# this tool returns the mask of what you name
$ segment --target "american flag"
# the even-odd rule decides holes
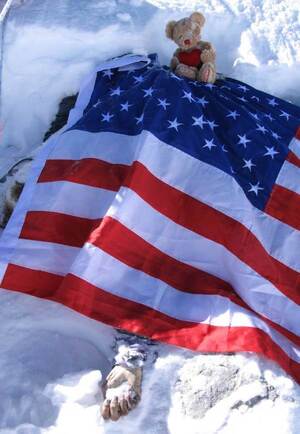
[[[276,361],[300,383],[300,255],[300,108],[233,79],[218,80],[214,85],[195,82],[179,77],[157,63],[155,56],[150,56],[151,63],[138,70],[99,69],[84,83],[66,128],[46,143],[37,159],[18,205],[2,237],[0,278],[2,288],[21,292],[63,303],[83,314],[116,327],[168,343],[198,351],[213,352],[253,351]]]

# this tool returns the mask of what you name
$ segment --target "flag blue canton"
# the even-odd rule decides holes
[[[288,146],[300,122],[300,108],[278,98],[269,95],[234,79],[218,80],[214,85],[201,83],[176,76],[168,68],[157,65],[155,57],[152,57],[152,63],[140,70],[132,72],[121,72],[116,69],[103,71],[98,73],[93,93],[84,115],[72,128],[96,133],[103,131],[131,135],[140,134],[142,130],[148,130],[162,141],[198,159],[216,167],[229,174],[238,182],[250,202],[259,209],[264,209],[272,191],[273,185],[289,151]]]

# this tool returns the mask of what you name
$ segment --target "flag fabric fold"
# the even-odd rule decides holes
[[[107,324],[172,344],[198,351],[219,352],[252,351],[276,361],[300,383],[300,259],[298,254],[300,243],[300,108],[232,79],[218,80],[214,85],[195,82],[177,76],[158,64],[156,56],[139,56],[127,55],[99,67],[83,85],[66,127],[46,142],[36,161],[16,209],[1,238],[0,253],[0,287],[56,301]]]

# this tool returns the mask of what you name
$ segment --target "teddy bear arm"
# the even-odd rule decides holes
[[[201,50],[214,50],[214,49],[211,43],[207,41],[200,41],[198,44],[198,48]]]
[[[171,60],[170,67],[171,70],[174,71],[179,63],[179,61],[177,57],[175,56],[173,56]]]
[[[206,62],[214,63],[216,59],[216,55],[214,50],[212,49],[204,49],[201,54],[201,59],[202,63],[208,63]]]
[[[170,63],[170,69],[174,71],[180,62],[178,58],[178,55],[180,51],[180,49],[176,49],[176,51],[174,53]]]

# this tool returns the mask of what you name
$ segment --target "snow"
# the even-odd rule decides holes
[[[4,33],[3,56],[2,116],[2,132],[0,164],[0,178],[12,162],[24,156],[41,143],[43,136],[55,114],[61,98],[76,92],[83,77],[98,63],[107,58],[127,52],[158,52],[161,63],[168,63],[176,45],[166,38],[164,32],[166,22],[171,19],[177,19],[196,9],[198,2],[184,0],[118,1],[104,0],[100,1],[72,0],[28,0],[11,9]],[[202,37],[215,44],[218,55],[218,70],[226,75],[238,78],[261,89],[299,104],[300,76],[298,72],[300,57],[300,32],[299,3],[286,0],[205,0],[200,4],[207,20]]]
[[[108,372],[113,356],[113,338],[115,333],[112,329],[54,303],[2,290],[0,308],[0,433],[35,434],[53,433],[58,434],[108,433],[183,434],[213,433],[230,434],[249,433],[297,434],[300,430],[300,388],[277,366],[253,355],[201,355],[164,345],[158,345],[159,358],[145,372],[142,403],[127,418],[115,423],[104,423],[99,414],[99,405],[102,399],[99,383]],[[180,18],[198,8],[199,2],[194,0],[26,0],[14,3],[3,29],[1,96],[0,179],[14,161],[33,153],[37,149],[56,112],[62,97],[76,93],[83,78],[102,60],[127,52],[148,53],[157,51],[161,63],[168,63],[176,46],[163,35],[167,20]],[[281,0],[202,0],[200,9],[208,19],[202,36],[216,46],[219,72],[239,79],[275,95],[300,105],[300,36],[299,1]],[[0,201],[2,202],[7,184],[0,184]]]
[[[0,332],[1,349],[0,366],[0,434],[38,434],[51,433],[59,434],[112,433],[117,434],[141,432],[148,434],[191,434],[206,433],[239,434],[242,426],[244,434],[270,432],[277,434],[295,434],[299,432],[300,389],[277,365],[253,355],[199,355],[183,349],[161,345],[156,346],[159,356],[154,364],[150,364],[145,368],[142,402],[129,416],[118,422],[105,422],[100,418],[99,408],[102,398],[99,382],[108,372],[113,355],[112,345],[114,333],[112,329],[53,302],[2,290],[0,308],[1,327]]]

